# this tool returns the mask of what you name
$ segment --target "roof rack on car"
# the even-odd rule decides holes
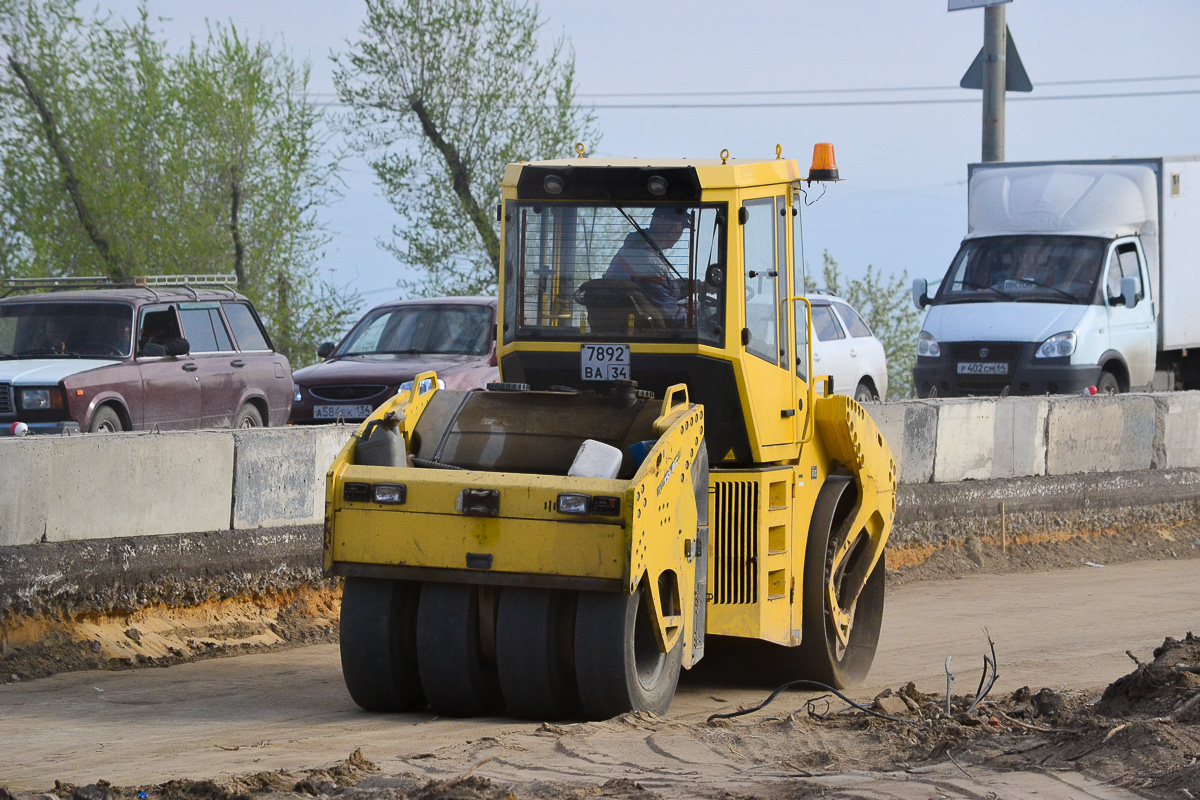
[[[221,286],[227,288],[238,283],[237,274],[226,274],[204,275],[194,274],[192,275],[156,275],[134,276],[123,279],[117,279],[101,276],[92,276],[41,278],[7,278],[0,281],[0,286],[6,290],[1,297],[17,291],[66,289],[141,288],[148,288],[153,294],[153,288],[192,288],[196,286]]]

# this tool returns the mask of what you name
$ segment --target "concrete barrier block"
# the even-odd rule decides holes
[[[314,523],[323,521],[325,476],[336,455],[356,428],[346,425],[322,425],[237,431],[234,435],[236,446],[236,467],[234,479],[232,528],[245,529]]]
[[[868,404],[864,407],[876,422],[889,446],[897,463],[899,483],[924,483],[932,480],[937,438],[937,403],[923,401],[897,401],[888,403]]]
[[[933,482],[946,482],[987,479],[992,477],[993,467],[995,416],[996,401],[991,399],[943,400],[938,410],[936,455],[933,472]]]
[[[1047,445],[1046,474],[1051,475],[1096,472],[1120,472],[1150,468],[1154,451],[1156,412],[1156,401],[1148,395],[1122,395],[1113,397],[1064,397],[1051,399],[1047,427]]]
[[[134,433],[64,437],[0,438],[0,545],[18,545],[44,541],[66,541],[222,530],[229,528],[233,480],[234,440],[229,432]]]
[[[1152,467],[1156,469],[1191,468],[1200,467],[1200,392],[1192,391],[1153,395],[1156,406],[1156,419],[1153,462]]]
[[[1050,401],[1043,397],[1012,397],[996,400],[995,410],[992,478],[1004,478],[1038,476],[1046,474],[1046,427]]]

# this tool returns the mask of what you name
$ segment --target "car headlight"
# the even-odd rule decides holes
[[[918,338],[917,349],[917,355],[920,357],[940,357],[940,348],[938,342],[932,335],[925,331],[921,331]]]
[[[17,389],[17,403],[20,408],[25,411],[59,409],[64,408],[63,394],[56,388],[41,388]]]
[[[293,402],[297,403],[302,402],[302,390],[300,386],[296,384],[294,391]]]
[[[398,386],[397,394],[404,393],[408,391],[412,388],[414,381],[410,380],[402,383]],[[422,394],[430,390],[432,386],[431,380],[427,378],[422,380],[418,394]],[[437,387],[440,389],[445,389],[447,384],[439,377],[437,380]]]
[[[1068,357],[1074,353],[1077,345],[1077,337],[1075,332],[1069,331],[1056,334],[1044,341],[1035,353],[1035,358],[1047,358]]]

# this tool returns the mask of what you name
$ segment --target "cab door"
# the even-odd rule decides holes
[[[1129,238],[1116,241],[1111,245],[1106,263],[1105,289],[1110,346],[1125,357],[1130,373],[1130,385],[1134,388],[1147,385],[1152,381],[1155,365],[1157,335],[1152,301],[1146,276],[1145,261],[1138,239]],[[1128,309],[1121,300],[1121,284],[1124,277],[1133,277],[1137,284],[1137,303]]]
[[[784,195],[771,195],[744,199],[739,216],[741,223],[743,259],[742,270],[744,326],[740,337],[746,355],[742,360],[750,415],[759,444],[763,446],[790,444],[795,441],[796,407],[792,374],[794,359],[791,347],[792,309],[788,300],[787,269],[787,232],[790,225],[790,208]]]

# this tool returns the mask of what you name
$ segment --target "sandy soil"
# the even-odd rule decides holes
[[[355,709],[342,687],[336,647],[326,644],[148,669],[70,673],[0,685],[0,741],[15,742],[0,763],[0,800],[52,794],[64,800],[242,800],[300,795],[388,800],[404,798],[696,797],[1015,798],[1192,798],[1200,796],[1200,643],[1186,631],[1200,628],[1200,544],[1178,530],[1140,542],[1114,537],[1075,549],[1001,553],[967,548],[893,579],[877,661],[866,685],[848,694],[861,708],[829,695],[785,692],[764,708],[726,719],[712,717],[757,707],[769,691],[715,683],[698,670],[686,675],[668,716],[629,715],[600,723],[542,724],[500,719],[448,720],[423,714],[369,715]],[[973,695],[990,679],[980,668],[993,640],[1000,677],[979,704]],[[949,654],[956,681],[946,710],[944,660]],[[1119,564],[1122,553],[1154,552],[1164,558]],[[1014,558],[1043,566],[1042,572],[1011,568]],[[1046,570],[1056,560],[1073,567]]]

